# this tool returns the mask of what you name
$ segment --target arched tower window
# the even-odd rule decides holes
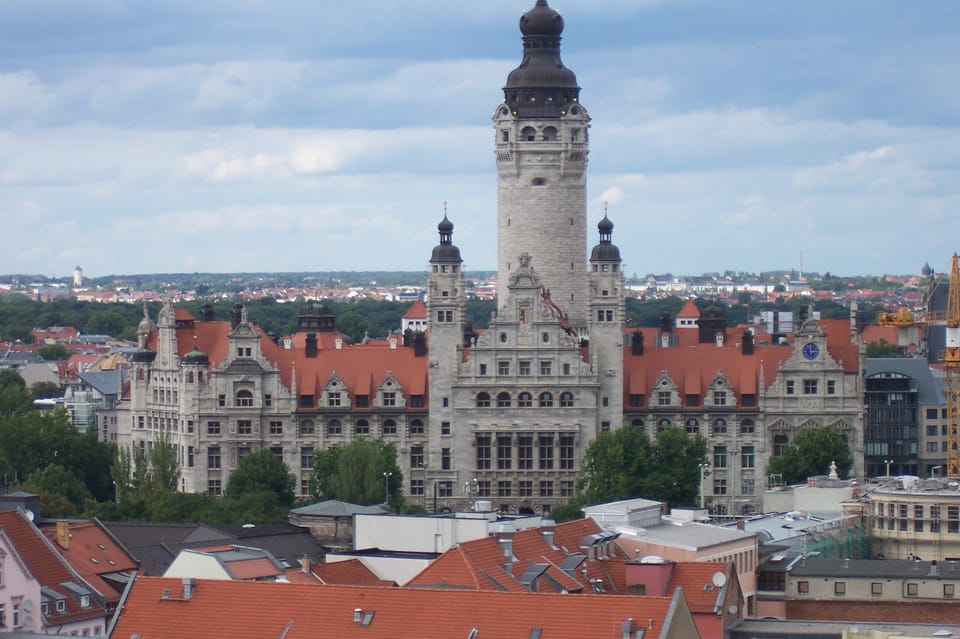
[[[559,403],[560,401],[560,407],[574,407],[574,396],[572,392],[564,392],[560,394]]]
[[[532,397],[531,393],[527,392],[522,392],[518,394],[518,407],[532,407]]]
[[[361,419],[356,422],[355,427],[355,434],[360,435],[368,435],[370,432],[369,423],[366,419]]]
[[[543,129],[543,137],[545,141],[556,141],[558,136],[558,131],[556,127],[548,126]]]
[[[526,126],[521,131],[521,139],[527,141],[535,141],[536,137],[536,130],[532,127]]]
[[[240,390],[236,392],[235,401],[235,405],[238,407],[253,407],[253,394],[248,390]]]
[[[544,392],[539,395],[539,407],[553,407],[553,395],[548,392]]]
[[[481,392],[476,395],[476,407],[489,407],[491,399],[490,394],[485,392]]]
[[[503,408],[506,407],[510,407],[512,402],[510,394],[507,392],[502,392],[497,395],[497,407]]]

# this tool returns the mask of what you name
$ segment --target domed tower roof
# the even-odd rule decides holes
[[[210,362],[209,358],[206,353],[199,350],[195,344],[193,349],[184,356],[183,363],[187,365],[192,365],[207,366]]]
[[[933,274],[933,270],[930,266],[928,262],[925,262],[925,263],[922,269],[922,275],[926,277],[928,277],[932,275]]]
[[[523,58],[520,65],[509,74],[504,89],[505,101],[519,116],[559,117],[567,104],[578,100],[580,91],[575,74],[563,65],[560,53],[560,42],[564,24],[560,13],[550,8],[545,0],[537,0],[536,5],[521,16],[519,25],[523,38]]]
[[[444,219],[438,224],[438,229],[440,240],[440,244],[434,247],[430,262],[449,263],[462,263],[459,248],[452,244],[452,236],[454,227],[453,223],[449,221],[445,211]]]
[[[618,247],[612,244],[612,233],[614,226],[605,213],[604,217],[598,224],[598,229],[600,237],[600,243],[593,248],[591,255],[591,261],[609,261],[621,262],[620,253]]]

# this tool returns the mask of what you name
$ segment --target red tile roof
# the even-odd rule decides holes
[[[427,316],[427,311],[426,307],[422,301],[419,300],[415,301],[404,315],[402,319],[425,319]]]
[[[105,617],[105,609],[96,601],[91,585],[69,567],[68,563],[61,557],[39,529],[20,510],[0,512],[0,525],[39,584],[55,591],[66,599],[66,612],[56,613],[55,606],[51,606],[45,622],[49,625],[80,621]],[[89,607],[82,608],[72,592],[62,584],[71,583],[90,591]]]
[[[389,587],[396,586],[395,582],[382,580],[357,558],[347,560],[321,564],[314,564],[311,569],[312,573],[325,584],[380,586]]]
[[[182,580],[139,576],[131,588],[111,635],[117,637],[138,636],[142,639],[220,639],[283,637],[287,639],[438,639],[495,637],[499,639],[529,639],[534,628],[550,639],[621,638],[623,622],[632,619],[653,629],[653,636],[659,636],[665,625],[674,623],[696,635],[692,619],[682,599],[674,603],[670,598],[625,596],[581,597],[547,594],[347,586],[205,580],[195,581],[189,598],[185,598]],[[369,624],[354,620],[357,615],[361,620],[369,614]]]
[[[41,531],[56,547],[58,553],[91,585],[104,595],[109,604],[117,603],[123,590],[118,591],[116,586],[102,578],[101,575],[122,572],[134,572],[138,570],[138,564],[114,538],[96,521],[68,522],[69,541],[66,549],[57,543],[57,526],[45,526]]]

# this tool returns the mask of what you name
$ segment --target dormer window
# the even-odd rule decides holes
[[[66,600],[64,599],[58,599],[56,603],[56,611],[59,612],[65,612],[66,610]]]
[[[90,606],[90,599],[89,595],[82,595],[80,601],[80,603],[81,607],[86,608]]]

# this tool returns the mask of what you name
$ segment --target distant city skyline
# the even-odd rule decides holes
[[[434,0],[414,2],[291,3],[151,0],[133,4],[49,2],[0,4],[0,205],[5,243],[0,272],[68,277],[79,264],[87,275],[211,272],[413,271],[425,268],[446,200],[467,270],[496,269],[496,183],[490,115],[503,96],[498,89],[522,57],[517,18],[534,0],[456,4]],[[883,1],[781,3],[635,0],[553,0],[566,19],[562,56],[583,87],[582,102],[593,117],[588,185],[591,244],[606,202],[627,273],[754,272],[799,269],[841,275],[918,273],[925,262],[943,272],[960,244],[960,18],[952,1],[936,0],[913,5]]]

